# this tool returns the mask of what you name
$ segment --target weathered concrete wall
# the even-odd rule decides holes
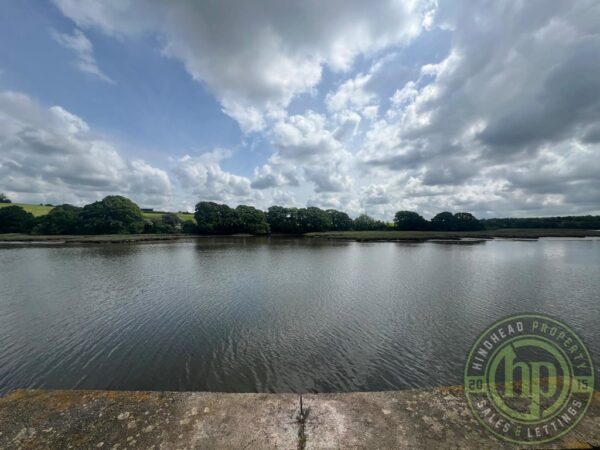
[[[299,396],[292,394],[232,394],[204,393],[18,390],[0,399],[0,448],[112,449],[137,448],[171,449],[204,448],[358,449],[419,448],[511,448],[508,444],[498,441],[477,423],[466,406],[461,389],[456,388],[387,392],[304,395],[303,402],[307,415],[300,421]],[[600,393],[596,393],[588,414],[572,433],[547,448],[588,448],[600,445]]]

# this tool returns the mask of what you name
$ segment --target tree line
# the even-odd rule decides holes
[[[570,216],[554,217],[532,218],[495,218],[481,220],[485,227],[489,229],[510,228],[541,228],[564,229],[591,229],[600,230],[600,216],[585,215],[587,216]]]
[[[461,212],[453,214],[449,212],[443,212],[436,215],[429,222],[416,212],[408,211],[399,211],[395,214],[394,221],[394,228],[398,230],[423,231],[433,230],[434,231],[477,231],[485,228],[483,223],[471,214],[466,212]]]
[[[53,207],[45,216],[35,217],[21,207],[16,205],[7,206],[0,208],[0,233],[28,233],[44,235],[96,234],[121,234],[162,233],[169,234],[182,232],[191,233],[195,231],[195,224],[191,221],[183,222],[176,214],[168,213],[161,216],[146,218],[136,203],[122,196],[108,196],[101,200],[81,207],[65,204]]]
[[[346,213],[332,209],[324,210],[316,207],[296,208],[289,208],[281,206],[272,206],[265,212],[250,206],[242,205],[232,209],[228,205],[211,202],[201,202],[196,205],[195,215],[198,234],[231,234],[238,233],[261,234],[275,233],[294,234],[302,234],[311,232],[360,230],[381,230],[389,228],[387,224],[376,220],[364,214],[355,219],[351,219]]]
[[[35,217],[18,205],[0,207],[0,233],[28,233],[44,235],[95,234],[131,234],[146,233],[173,234],[177,233],[214,235],[241,234],[263,235],[271,233],[294,234],[331,231],[368,231],[391,230],[424,231],[473,231],[498,228],[567,228],[600,229],[600,216],[576,216],[520,219],[516,218],[478,220],[472,214],[465,212],[441,212],[428,221],[414,211],[399,211],[395,214],[393,223],[387,223],[363,214],[354,219],[344,212],[333,209],[324,210],[317,207],[295,208],[272,206],[266,212],[243,204],[231,209],[228,205],[202,201],[195,206],[194,220],[183,220],[175,213],[166,213],[146,218],[139,206],[129,199],[119,195],[110,196],[82,207],[65,204],[54,207],[45,216]],[[0,203],[11,203],[5,195],[0,194]]]

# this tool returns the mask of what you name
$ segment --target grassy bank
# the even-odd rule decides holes
[[[466,232],[447,232],[425,231],[355,231],[333,232],[309,233],[304,236],[314,238],[365,241],[416,241],[440,239],[481,238],[481,239],[500,238],[531,239],[543,237],[575,237],[600,236],[600,231],[572,229],[500,229],[498,230],[489,230]]]
[[[100,235],[39,235],[17,234],[0,234],[0,244],[5,243],[25,243],[30,244],[34,243],[53,244],[53,243],[60,244],[79,243],[83,244],[112,243],[152,242],[177,240],[195,238],[196,236],[177,234],[132,234],[126,235],[122,234]]]
[[[310,233],[303,235],[308,238],[348,240],[359,241],[421,241],[441,239],[448,240],[457,240],[463,238],[488,239],[495,238],[532,239],[543,237],[572,237],[581,238],[589,236],[600,236],[600,231],[589,230],[553,229],[502,229],[471,232],[444,232],[422,231],[357,231]],[[176,240],[207,237],[212,236],[206,236],[175,234],[133,234],[95,235],[39,235],[17,234],[0,234],[0,243],[41,243],[45,244],[74,243],[118,243],[171,241]],[[224,237],[246,237],[251,235],[225,235]],[[299,238],[298,234],[289,236]],[[281,238],[287,235],[276,235]]]

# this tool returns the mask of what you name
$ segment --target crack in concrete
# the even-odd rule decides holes
[[[309,409],[303,409],[303,399],[301,394],[299,397],[299,403],[300,407],[298,417],[297,415],[298,433],[298,439],[297,450],[305,450],[307,439],[305,427],[307,418],[309,413]]]

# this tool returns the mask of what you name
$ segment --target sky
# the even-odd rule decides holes
[[[600,214],[600,2],[593,0],[461,1],[371,0],[366,8],[364,0],[244,0],[181,1],[157,0],[26,0],[0,2],[0,190],[17,202],[83,205],[113,194],[126,195],[143,207],[175,211],[192,211],[198,201],[253,205],[265,209],[272,205],[333,207],[355,216],[364,213],[389,221],[397,210],[414,210],[428,218],[442,211],[468,211],[479,217],[537,216]]]

